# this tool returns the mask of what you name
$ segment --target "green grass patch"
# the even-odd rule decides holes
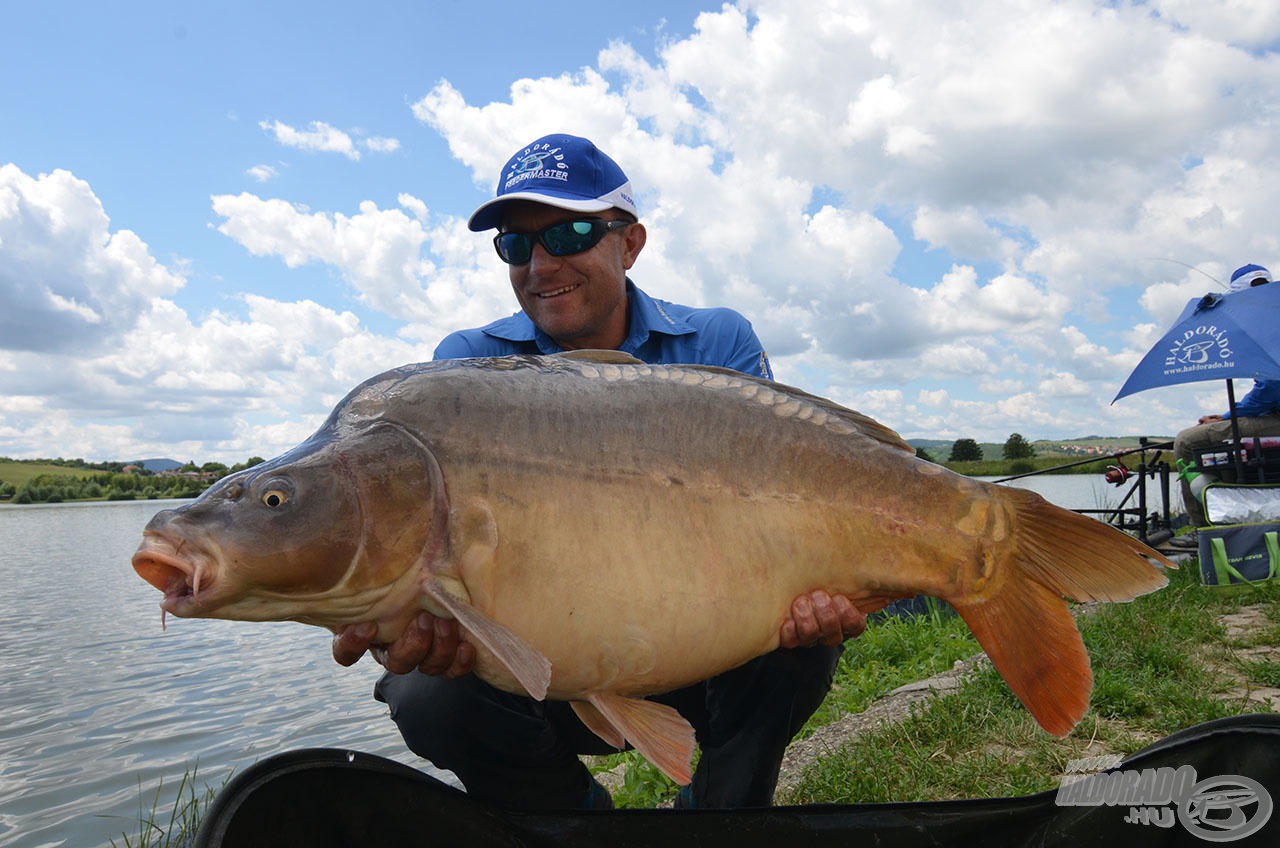
[[[1280,662],[1272,661],[1249,661],[1244,664],[1244,670],[1247,681],[1257,686],[1280,689]]]
[[[11,484],[16,488],[38,476],[43,475],[62,477],[72,480],[94,476],[96,472],[90,469],[78,468],[50,464],[29,462],[18,462],[6,460],[0,460],[0,481]]]
[[[198,765],[183,773],[180,779],[175,801],[171,803],[162,800],[165,785],[161,780],[150,800],[140,789],[137,831],[133,833],[123,832],[120,841],[110,840],[111,848],[186,848],[194,838],[205,811],[220,789],[205,785],[202,790],[196,788]]]
[[[908,618],[873,619],[863,634],[847,644],[837,670],[831,691],[819,709],[800,732],[798,738],[806,737],[819,727],[850,713],[861,712],[877,699],[899,687],[948,670],[958,661],[972,656],[982,649],[959,616],[939,613]]]

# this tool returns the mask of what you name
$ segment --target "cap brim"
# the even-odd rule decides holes
[[[478,207],[467,222],[469,230],[479,232],[500,227],[504,204],[516,200],[525,200],[577,212],[599,212],[614,208],[614,204],[597,199],[560,197],[542,192],[513,192],[490,200]]]

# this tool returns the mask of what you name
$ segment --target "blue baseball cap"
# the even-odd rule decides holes
[[[1235,270],[1230,278],[1229,291],[1234,293],[1258,285],[1266,284],[1271,282],[1271,277],[1269,272],[1265,267],[1254,264],[1247,264]]]
[[[526,200],[578,212],[600,212],[614,207],[638,217],[629,180],[617,164],[587,139],[566,134],[554,134],[541,137],[513,155],[501,173],[494,198],[481,205],[468,220],[469,230],[478,232],[500,227],[505,203],[514,200]]]

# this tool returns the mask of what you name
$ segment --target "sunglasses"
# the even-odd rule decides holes
[[[534,232],[504,232],[494,236],[494,243],[497,254],[506,263],[512,265],[522,265],[530,262],[535,242],[541,244],[550,255],[557,257],[568,256],[584,252],[595,246],[611,231],[627,226],[632,222],[616,220],[608,221],[596,218],[589,218],[555,223]]]

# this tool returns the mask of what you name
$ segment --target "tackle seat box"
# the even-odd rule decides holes
[[[1195,462],[1198,470],[1213,475],[1225,483],[1280,483],[1280,437],[1247,437],[1241,439],[1242,459],[1245,465],[1243,480],[1238,478],[1232,441],[1225,441],[1219,444],[1195,450]],[[1262,479],[1258,479],[1259,461],[1262,469]]]

